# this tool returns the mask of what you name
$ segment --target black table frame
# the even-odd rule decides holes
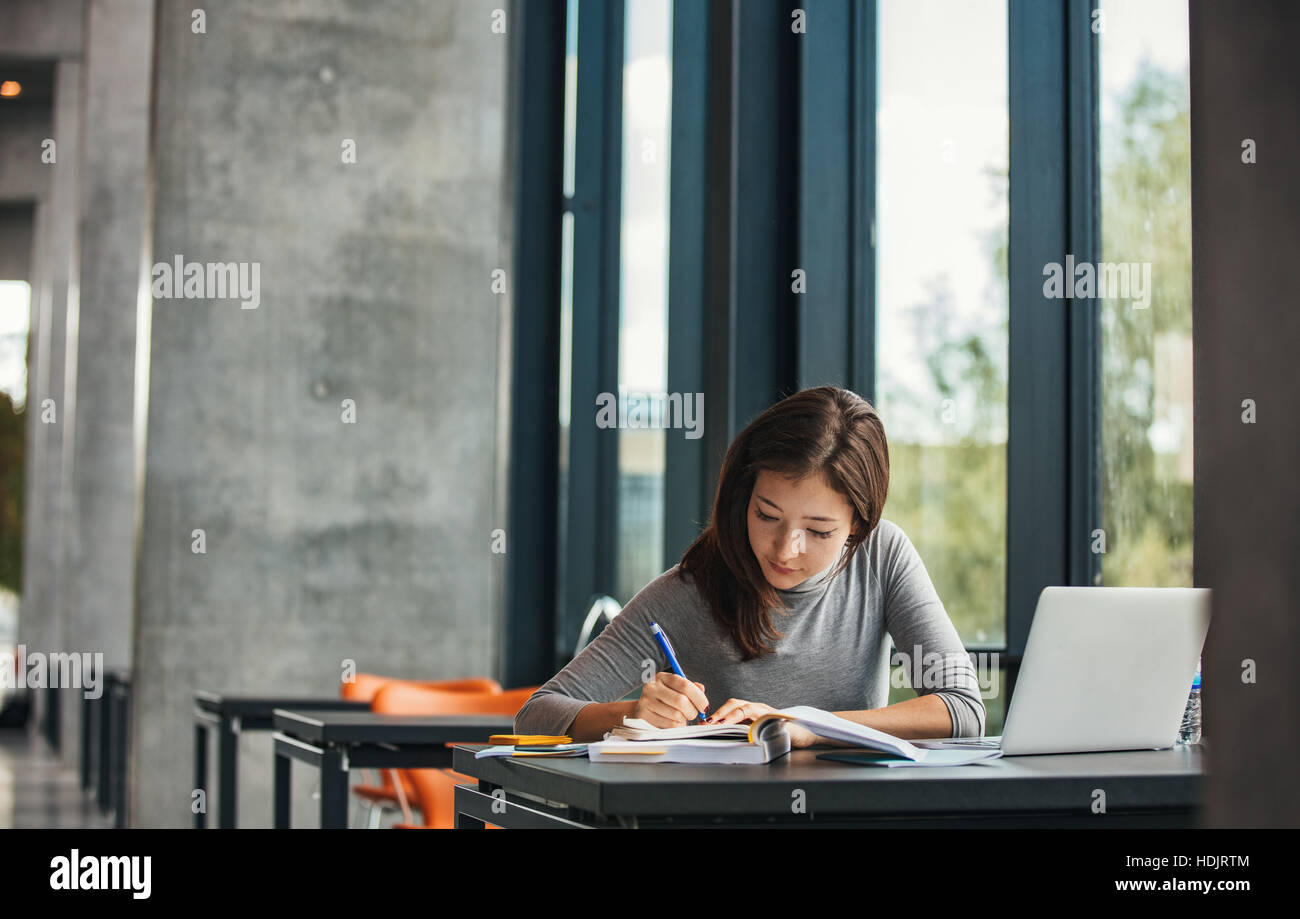
[[[100,673],[100,695],[94,699],[83,695],[80,734],[80,785],[83,791],[93,793],[102,813],[113,813],[114,828],[126,828],[128,813],[127,761],[130,739],[131,671],[111,668]],[[59,701],[52,695],[52,703]]]
[[[1002,758],[987,764],[939,768],[885,769],[815,759],[830,747],[796,750],[767,766],[593,764],[586,760],[495,758],[473,759],[477,746],[456,746],[452,768],[479,781],[454,788],[457,829],[481,829],[486,822],[506,828],[759,827],[775,828],[886,827],[1080,827],[1196,827],[1207,757],[1199,745],[1166,750]],[[806,790],[806,813],[793,813],[790,802],[793,788]],[[1107,791],[1107,813],[1092,813],[1093,789]]]
[[[241,733],[273,730],[272,713],[277,708],[289,707],[300,710],[339,711],[369,711],[369,702],[327,697],[317,698],[233,695],[201,691],[195,694],[194,775],[194,789],[204,791],[204,805],[194,816],[194,829],[204,829],[207,825],[207,811],[211,796],[208,784],[208,749],[209,733],[215,731],[217,735],[218,828],[233,829],[237,826],[238,740]]]
[[[347,829],[349,773],[352,768],[451,768],[452,761],[451,743],[484,742],[493,734],[513,732],[513,716],[481,715],[409,716],[276,709],[274,713],[274,827],[281,830],[290,826],[291,766],[294,758],[320,769],[320,826],[329,829]]]

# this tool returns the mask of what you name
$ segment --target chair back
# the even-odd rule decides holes
[[[608,625],[622,612],[622,606],[612,596],[602,595],[594,598],[582,626],[573,655],[576,658],[591,640],[598,624]]]
[[[353,682],[341,682],[340,695],[344,700],[371,701],[376,693],[382,688],[392,682],[399,682],[447,691],[486,693],[499,693],[503,690],[496,680],[484,677],[475,677],[444,680],[434,680],[426,681],[410,680],[367,673],[356,673]]]
[[[372,700],[372,711],[396,715],[428,715],[490,714],[514,716],[538,687],[521,688],[494,693],[455,692],[394,681],[380,690]],[[405,787],[414,792],[411,796],[423,815],[423,828],[452,828],[454,824],[454,786],[473,779],[448,770],[432,769],[399,769]]]
[[[373,699],[380,690],[391,684],[397,683],[449,692],[463,692],[485,694],[497,694],[503,690],[496,680],[485,677],[474,677],[443,680],[422,681],[408,680],[368,673],[356,673],[352,682],[340,682],[340,697],[346,700],[371,702],[374,712]],[[401,799],[394,784],[393,774],[395,770],[384,769],[379,770],[381,785],[364,784],[368,778],[355,790],[369,801],[386,801],[400,805]],[[417,792],[409,783],[409,776],[403,776],[403,791],[407,798],[413,798]]]

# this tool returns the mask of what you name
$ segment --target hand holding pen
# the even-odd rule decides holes
[[[670,727],[681,726],[691,721],[703,723],[709,707],[703,684],[690,681],[684,674],[666,635],[657,623],[651,622],[651,629],[666,657],[672,673],[661,672],[643,686],[641,694],[631,715],[642,719],[657,727]]]

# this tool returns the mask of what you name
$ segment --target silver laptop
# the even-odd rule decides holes
[[[1040,594],[1003,732],[999,737],[914,741],[918,746],[940,748],[1000,747],[1004,755],[1044,754],[1168,748],[1175,744],[1210,620],[1210,589],[1198,588],[1047,587]]]

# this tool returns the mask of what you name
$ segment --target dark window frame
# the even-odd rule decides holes
[[[673,7],[668,390],[706,393],[703,439],[669,438],[665,460],[664,566],[672,564],[705,523],[723,453],[738,430],[773,400],[804,386],[833,381],[875,398],[875,200],[876,0],[676,0]],[[545,680],[566,660],[588,598],[614,589],[618,441],[572,426],[569,443],[570,497],[568,522],[557,520],[557,449],[559,216],[568,204],[574,215],[573,376],[571,420],[594,416],[594,394],[617,389],[618,314],[599,304],[618,303],[623,4],[584,4],[579,16],[577,185],[572,203],[559,200],[563,107],[563,54],[557,96],[554,51],[538,47],[563,31],[563,0],[515,0],[516,16],[513,128],[522,136],[514,163],[516,223],[515,291],[533,280],[540,309],[516,302],[513,369],[505,675],[514,685]],[[1097,306],[1075,299],[1059,310],[1042,296],[1042,266],[1066,254],[1093,261],[1097,252],[1097,38],[1090,28],[1094,0],[1008,0],[1010,162],[1007,597],[1005,645],[968,645],[1003,655],[1010,692],[1040,591],[1051,584],[1094,584],[1100,561],[1090,550],[1091,531],[1100,524]],[[563,595],[556,610],[554,534],[568,526]],[[789,30],[796,6],[807,14],[807,33]],[[803,268],[808,292],[791,292],[791,271]],[[597,357],[579,373],[580,346]],[[529,493],[550,481],[552,494]]]

